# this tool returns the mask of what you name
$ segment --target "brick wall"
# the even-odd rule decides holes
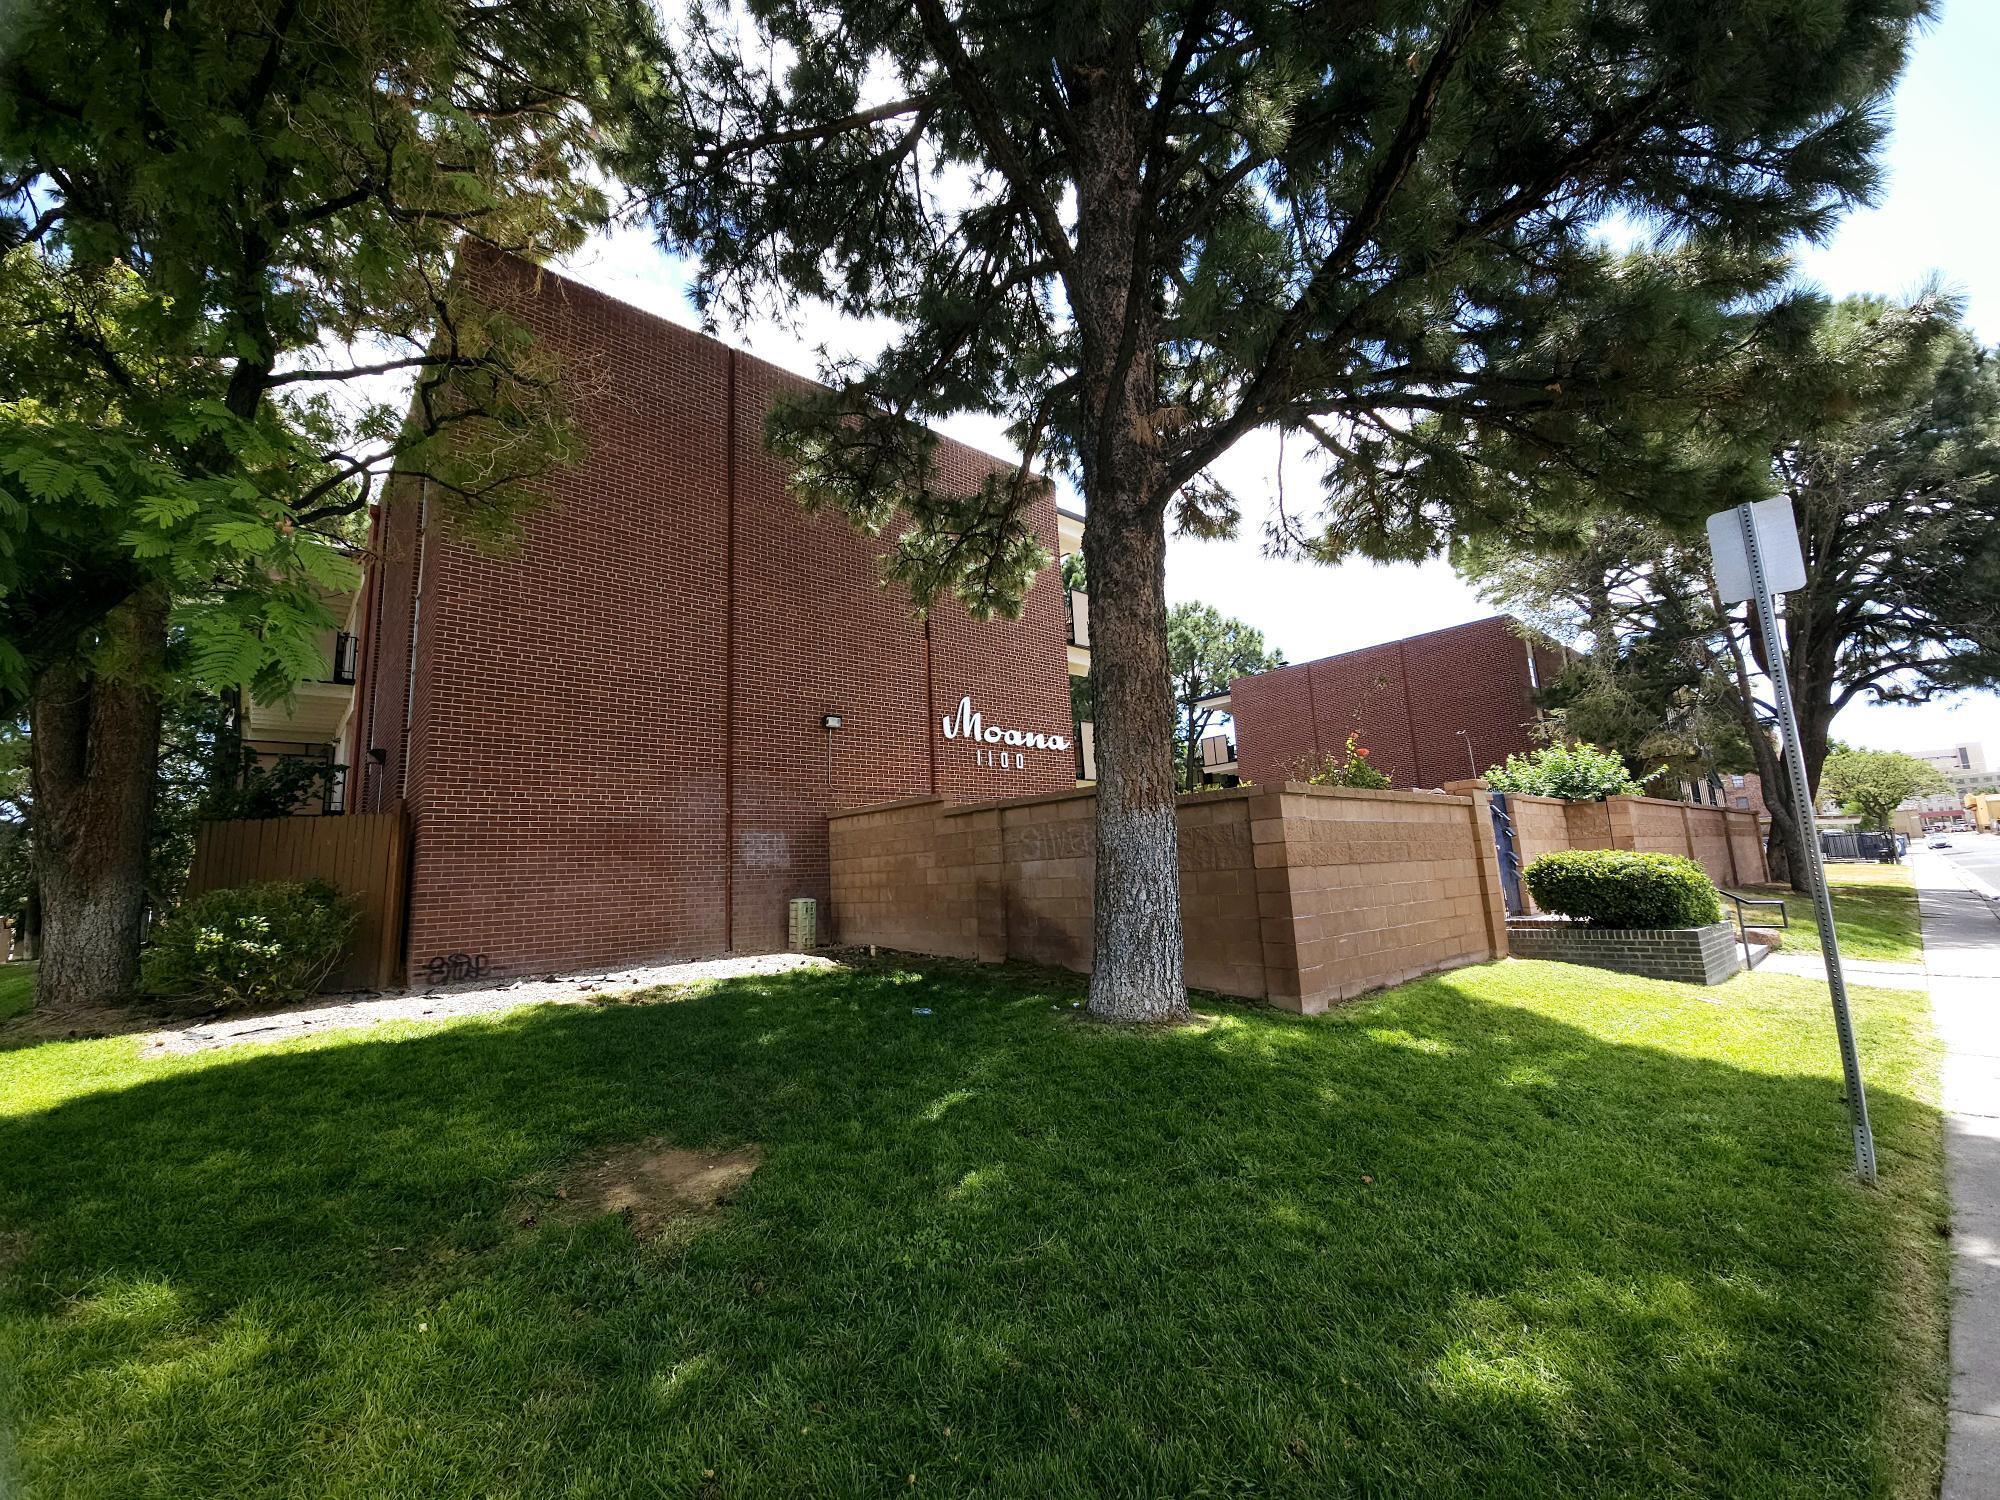
[[[1505,954],[1506,929],[1484,803],[1445,795],[1340,790],[1292,785],[1184,797],[1178,806],[1180,878],[1187,979],[1192,986],[1314,1013],[1341,999],[1438,969]],[[1090,967],[1094,877],[1093,793],[1084,792],[974,807],[924,800],[835,815],[831,820],[831,920],[839,940],[990,961],[1011,958],[1085,971]]]
[[[1303,763],[1342,752],[1349,733],[1357,730],[1373,764],[1400,787],[1435,787],[1468,774],[1466,730],[1478,771],[1532,747],[1536,686],[1561,668],[1559,653],[1537,647],[1531,673],[1528,647],[1505,616],[1491,618],[1235,680],[1230,689],[1241,775],[1258,782],[1283,780]]]
[[[981,766],[977,748],[942,735],[939,722],[967,692],[988,724],[1065,736],[1070,732],[1060,582],[1046,569],[1017,621],[975,622],[950,599],[919,622],[905,597],[880,586],[882,540],[866,538],[838,518],[805,516],[761,440],[768,407],[800,378],[517,261],[490,260],[475,268],[484,286],[565,361],[587,450],[581,464],[552,474],[515,547],[488,554],[452,534],[445,506],[403,489],[387,501],[375,569],[384,619],[366,646],[371,678],[360,743],[386,754],[359,807],[407,802],[414,843],[407,952],[413,968],[437,952],[485,953],[492,973],[783,946],[788,899],[827,896],[827,809],[914,795],[963,799],[1071,787],[1072,751],[1024,749],[1020,766]],[[943,441],[936,461],[946,483],[970,483],[996,461]],[[1045,497],[1033,520],[1052,552],[1057,537],[1053,501]],[[413,697],[405,776],[401,704]]]
[[[1742,970],[1744,961],[1735,929],[1728,921],[1684,929],[1600,929],[1579,923],[1530,917],[1509,922],[1509,941],[1515,957],[1580,964],[1678,982],[1707,985],[1720,984]]]

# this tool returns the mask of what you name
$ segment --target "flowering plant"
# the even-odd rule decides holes
[[[1338,759],[1332,754],[1325,755],[1318,766],[1302,761],[1295,774],[1296,778],[1314,785],[1378,789],[1387,789],[1391,784],[1390,778],[1370,763],[1368,748],[1359,744],[1359,733],[1357,729],[1348,735],[1344,748],[1344,759]]]

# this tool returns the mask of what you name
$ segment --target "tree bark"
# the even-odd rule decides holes
[[[31,763],[36,813],[33,865],[41,906],[41,964],[37,987],[37,1008],[58,1011],[122,997],[136,989],[145,895],[146,854],[162,711],[155,671],[164,648],[167,605],[163,590],[148,586],[112,611],[102,627],[102,665],[67,660],[44,669],[35,683],[31,704]]]
[[[1178,877],[1174,716],[1167,685],[1165,644],[1164,527],[1161,520],[1101,513],[1095,498],[1084,546],[1094,584],[1092,600],[1092,682],[1097,740],[1095,944],[1088,1010],[1103,1019],[1155,1022],[1187,1019]]]
[[[1159,328],[1153,277],[1144,270],[1146,202],[1141,179],[1148,122],[1132,35],[1115,40],[1101,66],[1067,79],[1079,124],[1076,253],[1068,284],[1081,342],[1081,462],[1090,515],[1083,548],[1092,601],[1092,691],[1097,737],[1096,854],[1094,954],[1088,1008],[1098,1018],[1128,1022],[1176,1022],[1188,1019],[1177,855],[1177,724],[1166,650],[1165,515],[1168,498],[1156,366]]]

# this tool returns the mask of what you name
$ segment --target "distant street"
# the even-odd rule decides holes
[[[2000,834],[1951,834],[1953,849],[1946,851],[1937,851],[1943,859],[1983,881],[1989,887],[2000,889]]]

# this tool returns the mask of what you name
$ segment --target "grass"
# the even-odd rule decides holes
[[[30,962],[11,962],[0,965],[0,1022],[4,1022],[31,1009],[33,1005],[33,993],[36,965]]]
[[[144,1058],[135,1039],[46,1044],[0,1057],[0,1400],[13,1443],[0,1483],[41,1497],[1109,1495],[1934,1496],[1943,1440],[1945,1247],[1934,1049],[1923,995],[1862,991],[1856,1007],[1885,1176],[1877,1193],[1855,1184],[1821,987],[1765,974],[1712,991],[1521,961],[1429,978],[1316,1020],[1223,1005],[1187,1029],[1130,1032],[1074,1020],[1072,977],[943,966],[741,980],[660,1004],[536,1008],[474,1021],[324,1036],[275,1048]],[[761,1143],[764,1163],[732,1206],[657,1243],[636,1243],[621,1219],[522,1224],[570,1163],[655,1135],[691,1147]]]
[[[1855,959],[1919,963],[1923,957],[1918,901],[1908,866],[1841,862],[1825,866],[1842,956]],[[1774,889],[1740,893],[1759,896],[1780,895],[1784,899],[1791,924],[1782,941],[1785,950],[1818,954],[1820,945],[1811,898],[1800,893]],[[1733,919],[1733,908],[1724,913]]]

